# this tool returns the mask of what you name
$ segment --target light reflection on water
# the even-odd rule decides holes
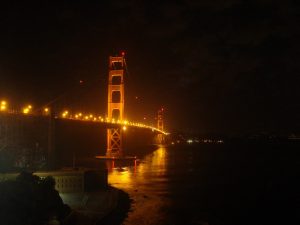
[[[113,186],[123,190],[129,194],[133,201],[132,207],[127,219],[124,222],[125,225],[134,225],[166,224],[166,220],[165,209],[169,207],[171,201],[162,195],[168,192],[168,181],[166,176],[168,159],[167,158],[167,148],[161,147],[144,158],[140,162],[134,161],[128,162],[129,165],[122,165],[119,161],[110,162],[110,172],[108,178],[109,183]]]

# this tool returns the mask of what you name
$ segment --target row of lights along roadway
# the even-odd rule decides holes
[[[74,115],[74,116],[70,114],[68,110],[64,110],[60,115],[61,116],[56,116],[56,118],[68,119],[75,120],[90,121],[108,123],[119,124],[123,125],[123,130],[125,130],[128,128],[125,126],[132,126],[151,129],[156,131],[161,132],[167,135],[168,133],[158,129],[155,127],[143,124],[142,123],[130,122],[126,120],[117,120],[113,119],[109,120],[109,118],[104,118],[100,116],[95,116],[92,114],[88,114],[78,113]],[[33,114],[33,108],[30,104],[22,108],[22,113],[26,115]],[[8,112],[8,104],[6,101],[2,100],[0,106],[0,111],[3,112]],[[43,109],[43,113],[42,114],[46,116],[51,114],[50,113],[50,108],[47,107]]]
[[[2,100],[0,104],[0,111],[3,112],[13,112],[8,110],[8,105],[7,101],[3,100]],[[28,114],[32,113],[32,106],[30,105],[28,105],[22,108],[22,113],[24,114]],[[46,108],[43,110],[48,111],[48,109]]]

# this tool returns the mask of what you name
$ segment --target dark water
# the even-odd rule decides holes
[[[279,144],[217,144],[215,145],[189,145],[183,146],[161,147],[144,157],[138,162],[133,162],[123,165],[117,162],[110,166],[109,180],[110,184],[127,192],[133,200],[133,204],[127,218],[124,222],[125,225],[194,224],[299,224],[297,220],[299,213],[299,194],[298,175],[299,161],[296,152],[300,150],[297,145]]]

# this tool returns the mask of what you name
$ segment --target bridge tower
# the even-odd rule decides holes
[[[163,110],[165,109],[161,108],[162,109],[158,110],[157,125],[157,127],[158,129],[163,131],[164,128],[163,123]]]
[[[108,120],[117,122],[118,120],[122,121],[124,117],[124,74],[125,62],[124,55],[123,52],[121,56],[109,57],[109,66],[108,89],[108,109],[107,114]],[[122,140],[122,128],[107,128],[107,148],[106,157],[123,157]]]
[[[164,109],[162,107],[159,111],[158,109],[157,124],[157,129],[158,129],[162,131],[164,130],[163,117],[163,113]],[[157,137],[158,142],[159,144],[163,144],[164,142],[164,135],[160,133],[159,133]]]

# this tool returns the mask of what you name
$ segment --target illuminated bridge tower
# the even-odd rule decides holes
[[[161,130],[162,131],[164,130],[163,117],[163,113],[164,109],[162,107],[159,111],[158,109],[157,124],[157,129]],[[159,144],[163,144],[164,142],[164,135],[161,133],[159,133],[157,137],[158,142]]]
[[[110,57],[109,60],[109,68],[108,91],[108,113],[107,111],[108,120],[117,122],[119,120],[123,121],[124,115],[124,66],[125,68],[124,53],[122,56]],[[122,129],[118,127],[113,128],[107,128],[107,148],[106,157],[123,157],[122,144]]]

